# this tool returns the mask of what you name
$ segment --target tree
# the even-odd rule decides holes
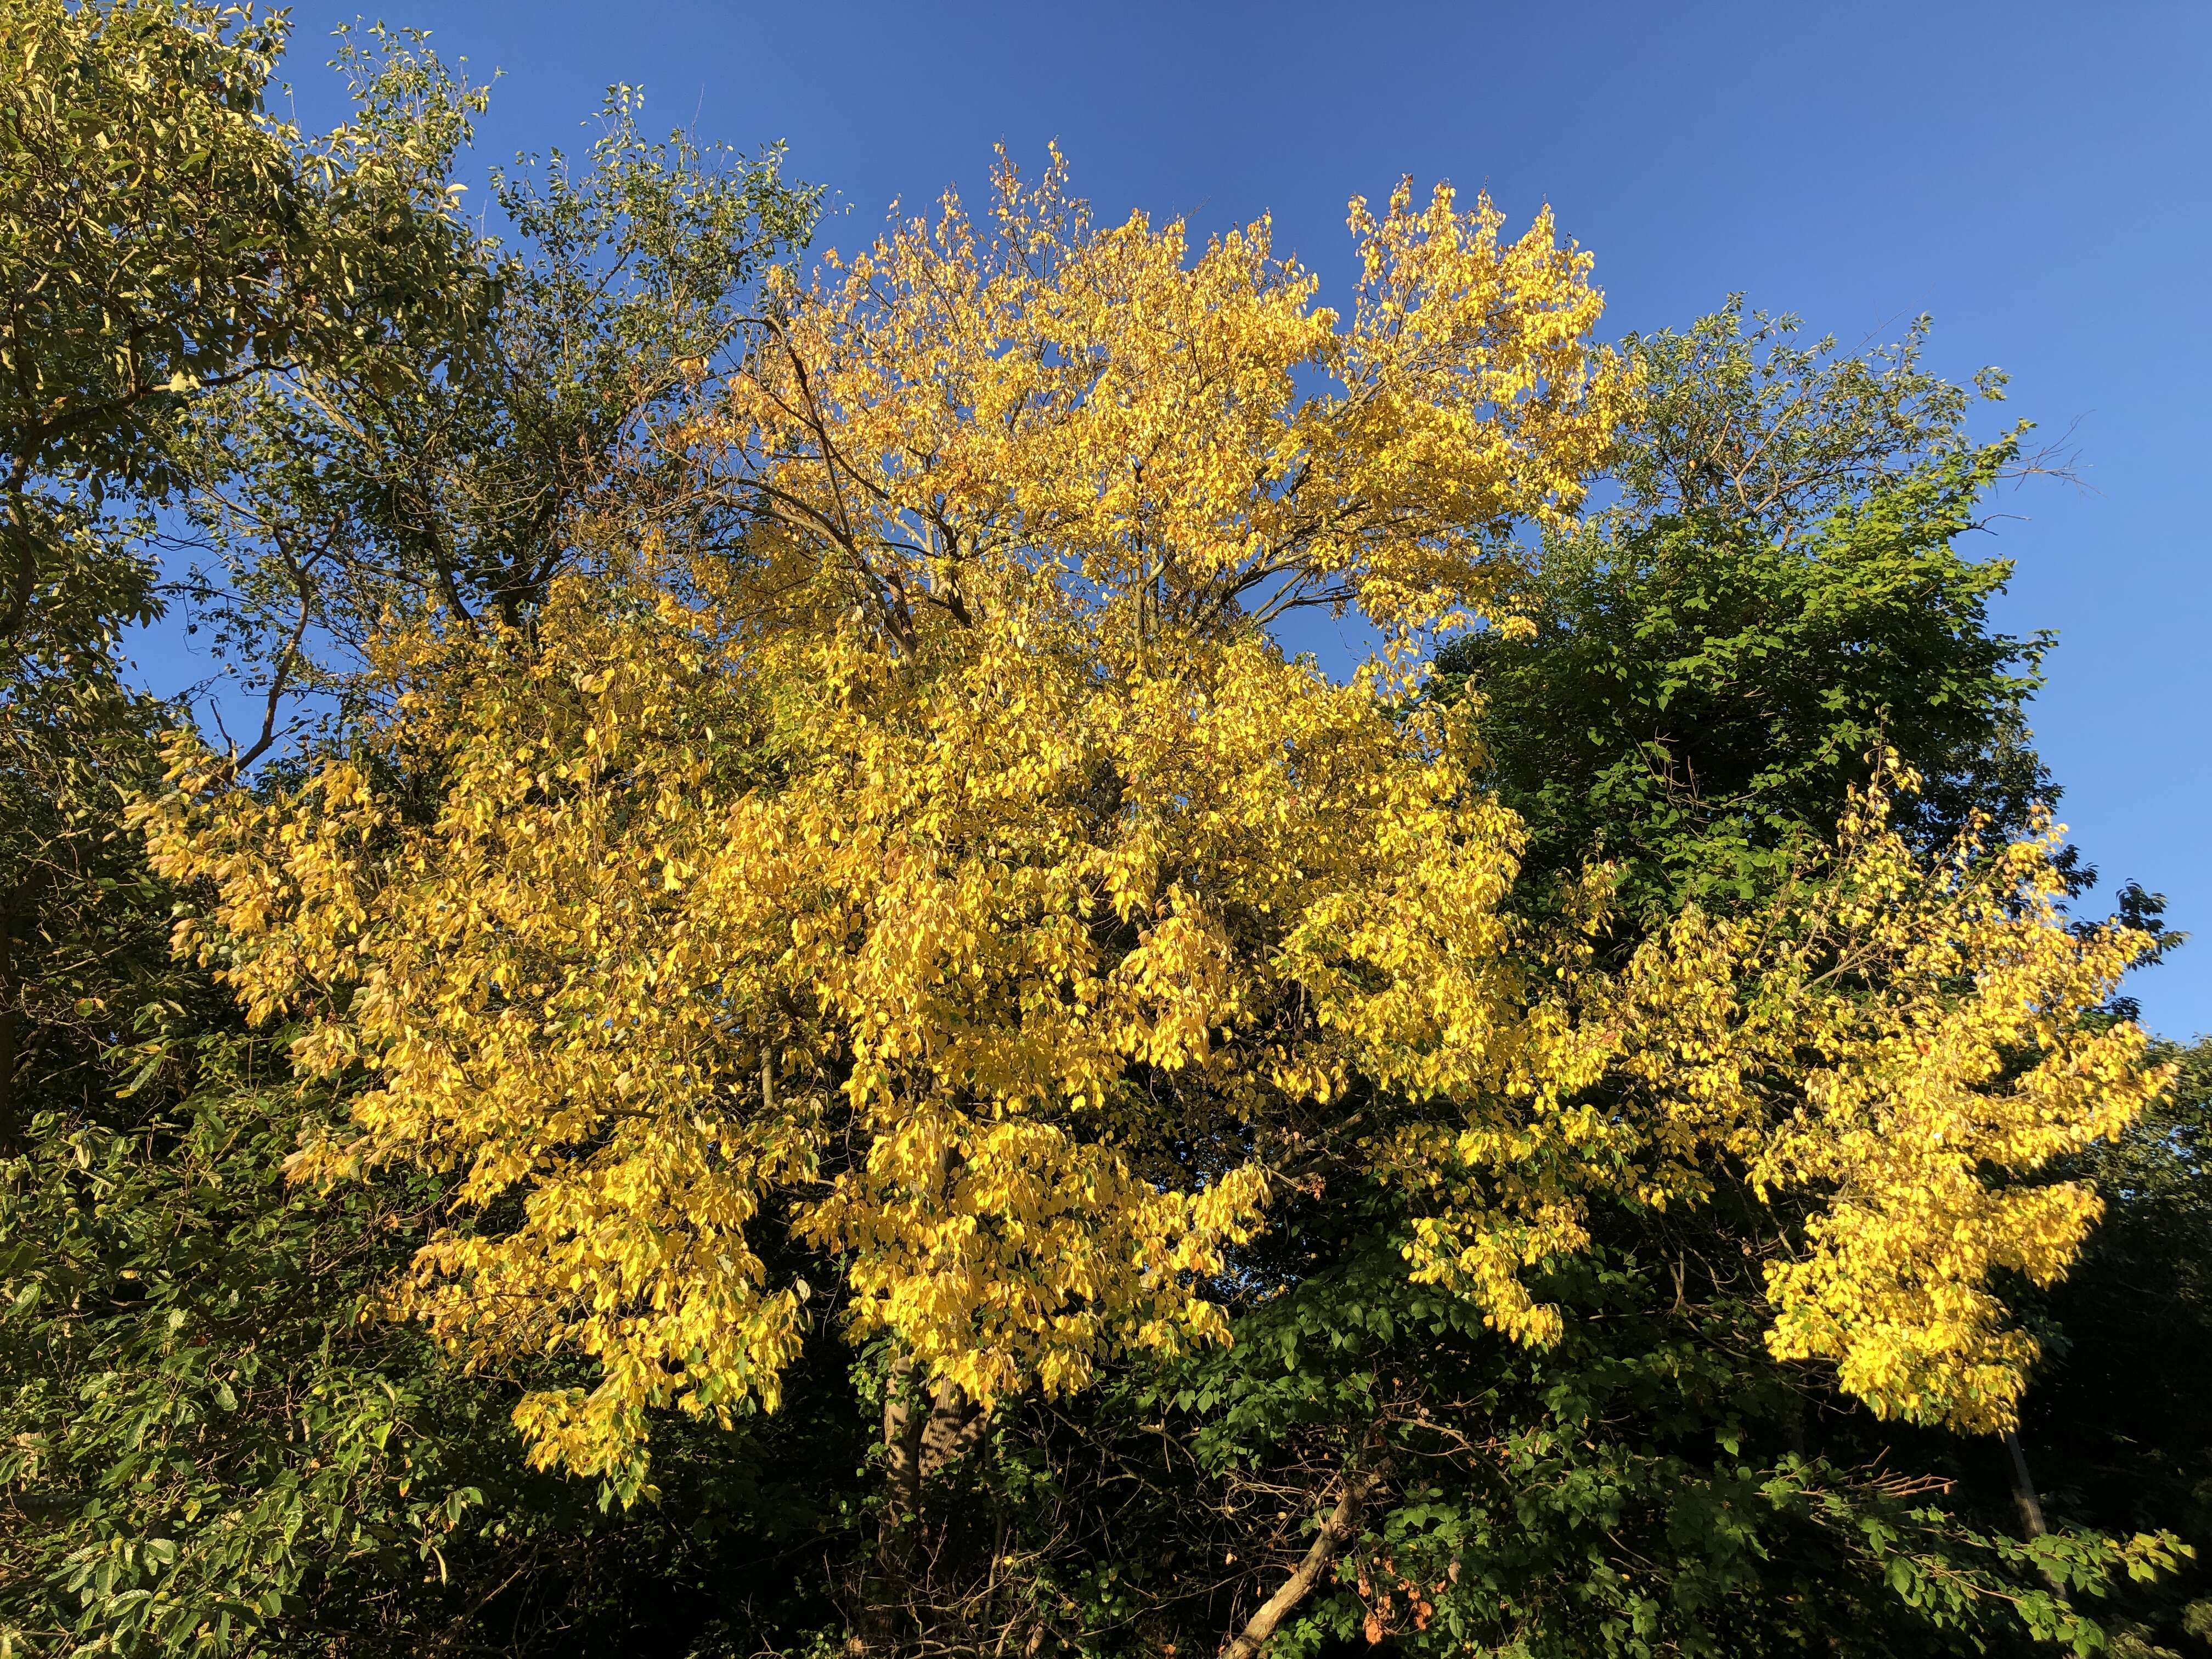
[[[94,507],[112,490],[159,496],[176,482],[159,430],[195,394],[301,361],[342,361],[415,322],[452,333],[451,308],[470,297],[446,282],[460,229],[442,197],[426,203],[466,118],[466,100],[416,105],[408,143],[374,142],[393,135],[340,132],[317,153],[304,153],[298,132],[263,113],[262,94],[283,41],[283,23],[219,7],[158,0],[71,7],[56,0],[9,0],[0,28],[15,68],[0,92],[5,237],[0,243],[0,290],[9,295],[9,325],[0,360],[0,447],[5,447],[9,580],[0,640],[15,640],[44,606],[50,628],[112,583],[99,564],[72,558],[67,499],[53,500],[58,480],[81,487]]]
[[[2075,1593],[2136,1576],[2093,1534],[2075,1534],[2063,1571],[2008,1539],[2012,1497],[1996,1464],[1955,1440],[1869,1421],[1815,1369],[1777,1361],[1749,1336],[1765,1318],[1764,1288],[1740,1254],[1759,1230],[1735,1199],[1661,1217],[1615,1217],[1589,1267],[1571,1273],[1566,1342],[1535,1362],[1496,1351],[1382,1272],[1408,1220],[1382,1194],[1306,1213],[1260,1285],[1292,1287],[1237,1317],[1237,1346],[1189,1378],[1146,1382],[1213,1457],[1130,1536],[1172,1534],[1174,1516],[1259,1508],[1212,1546],[1249,1564],[1275,1493],[1300,1487],[1316,1449],[1395,1435],[1421,1477],[1375,1505],[1368,1523],[1401,1563],[1437,1557],[1481,1569],[1407,1589],[1370,1577],[1317,1594],[1306,1632],[1409,1621],[1400,1644],[1471,1639],[1583,1653],[1623,1643],[1797,1652],[1808,1641],[1887,1654],[2006,1642],[2016,1605],[2030,1626],[2097,1642],[2097,1627],[2051,1597],[2046,1572]],[[1594,860],[1612,861],[1626,899],[1609,948],[1626,952],[1684,909],[1758,914],[1845,813],[1878,746],[1893,743],[1926,781],[1902,818],[1910,842],[1937,848],[1974,820],[2019,835],[2057,796],[2025,739],[2021,713],[2039,649],[1989,634],[1983,610],[2007,569],[1968,562],[1955,548],[1992,483],[2018,465],[2019,434],[1978,451],[1963,436],[1965,396],[1917,368],[1919,335],[1863,359],[1789,345],[1789,322],[1742,328],[1735,306],[1686,331],[1637,341],[1646,402],[1612,463],[1621,493],[1607,513],[1546,544],[1526,592],[1533,633],[1464,635],[1438,654],[1440,694],[1480,698],[1487,785],[1530,826],[1519,902],[1543,912]],[[2188,1507],[2172,1501],[2057,1512],[2122,1538],[2176,1527]],[[1136,1460],[1109,1431],[1104,1467],[1127,1471]],[[2119,1218],[2134,1199],[2124,1183],[2097,1183]],[[2135,1604],[2124,1595],[2106,1620],[2125,1631]],[[1279,1540],[1260,1559],[1287,1564],[1297,1550]],[[2098,1296],[2069,1279],[2058,1301]]]
[[[720,393],[760,270],[809,234],[819,191],[784,180],[778,149],[750,158],[676,134],[658,145],[641,137],[637,89],[616,87],[602,112],[603,133],[581,168],[562,156],[495,176],[495,197],[511,240],[481,248],[483,301],[454,332],[395,337],[360,356],[265,377],[204,404],[186,427],[179,464],[191,482],[185,502],[202,558],[185,586],[192,615],[233,672],[263,692],[270,715],[313,697],[342,725],[357,711],[366,641],[380,627],[438,611],[451,626],[526,626],[558,574],[643,537],[726,556],[742,528],[743,507],[686,434]],[[378,112],[392,89],[437,82],[435,58],[388,41],[381,59],[350,46],[343,58],[365,108]]]
[[[107,805],[52,793],[82,744],[112,725],[143,730],[143,714],[115,689],[112,655],[119,630],[159,613],[143,520],[117,520],[107,506],[159,502],[179,483],[171,432],[180,413],[210,388],[248,381],[293,362],[338,362],[418,325],[447,330],[470,286],[453,279],[459,228],[443,185],[453,147],[465,129],[471,94],[446,82],[394,104],[380,132],[340,131],[310,154],[295,131],[264,116],[259,99],[283,41],[283,27],[216,7],[158,3],[70,7],[51,0],[12,0],[0,14],[0,37],[15,68],[0,88],[0,284],[10,309],[0,358],[0,451],[5,451],[8,587],[0,608],[0,665],[17,779],[41,781],[12,804],[0,890],[0,1143],[12,1140],[23,1114],[14,1096],[24,1057],[25,963],[52,881],[75,867],[86,811],[100,819]]]
[[[2033,1632],[2124,1645],[2147,1612],[2179,1631],[2191,1580],[2166,1575],[2147,1600],[2138,1579],[2196,1523],[2160,1446],[2180,1415],[2093,1404],[2061,1440],[2095,1437],[2100,1489],[2127,1501],[2084,1504],[2074,1453],[2053,1465],[2041,1437],[2068,1414],[2049,1391],[2073,1362],[2052,1305],[2099,1309],[2093,1353],[2138,1388],[2192,1388],[2187,1344],[2146,1351],[2103,1312],[2133,1302],[2096,1268],[2152,1183],[2099,1179],[2109,1219],[2051,1304],[2027,1296],[2045,1352],[2025,1431],[2055,1532],[2020,1539],[2004,1452],[1942,1432],[1870,1419],[1820,1366],[1777,1361],[1759,1337],[1771,1314],[1753,1252],[1766,1224],[1724,1172],[1705,1206],[1601,1218],[1589,1258],[1559,1267],[1545,1294],[1566,1311],[1560,1345],[1533,1354],[1500,1345],[1462,1305],[1404,1279],[1401,1255],[1413,1219],[1399,1195],[1356,1177],[1331,1176],[1326,1199],[1285,1199],[1224,1286],[1235,1346],[1176,1364],[1124,1366],[1088,1401],[1007,1421],[975,1475],[950,1474],[932,1517],[930,1597],[988,1644],[998,1630],[1046,1630],[1066,1644],[1210,1649],[1287,1584],[1304,1583],[1278,1630],[1278,1650],[1367,1630],[1406,1648],[1480,1642],[1522,1651],[1934,1652],[2012,1648]],[[1927,781],[1900,805],[1909,840],[1937,848],[1975,817],[2017,836],[2055,796],[2021,730],[2023,652],[1987,629],[1982,606],[2005,570],[1967,562],[1955,544],[2019,441],[1972,452],[1960,428],[1966,397],[1916,368],[1917,342],[1840,360],[1730,311],[1638,344],[1647,400],[1611,464],[1622,493],[1595,522],[1547,543],[1525,593],[1534,635],[1463,636],[1439,653],[1441,695],[1481,697],[1484,779],[1531,827],[1516,902],[1547,915],[1591,861],[1610,858],[1628,896],[1607,948],[1624,953],[1694,905],[1755,915],[1848,811],[1870,747],[1889,738]],[[1385,1447],[1402,1476],[1363,1492],[1356,1573],[1302,1573],[1336,1470]],[[2170,1157],[2159,1111],[2087,1163]],[[1700,798],[1674,788],[1648,736],[1656,719],[1674,720],[1674,770],[1723,781]],[[2154,1462],[2117,1475],[2112,1451],[2133,1434]],[[1741,481],[1684,510],[1683,494],[1708,473]],[[2196,1259],[2169,1243],[2159,1272]]]
[[[2175,1089],[2124,1135],[2087,1150],[2063,1173],[2094,1182],[2109,1209],[2075,1269],[2030,1312],[2051,1354],[2026,1404],[2021,1430],[2043,1502],[2057,1522],[2076,1521],[2114,1532],[2158,1526],[2180,1534],[2197,1551],[2195,1567],[2133,1600],[2122,1640],[2137,1652],[2184,1651],[2212,1636],[2212,1592],[2204,1569],[2212,1557],[2212,1430],[2199,1382],[2212,1346],[2212,1182],[2204,1167],[2212,1101],[2212,1051],[2203,1038],[2185,1050],[2160,1045],[2179,1069]]]
[[[123,805],[161,786],[161,744],[183,712],[127,688],[121,630],[161,612],[152,507],[167,500],[205,527],[225,501],[289,500],[290,453],[251,422],[343,392],[411,408],[490,376],[544,284],[585,290],[586,249],[524,228],[553,252],[520,276],[459,228],[449,167],[477,99],[410,36],[345,44],[356,118],[313,143],[259,111],[283,28],[210,8],[9,6],[0,29],[10,54],[6,213],[15,527],[29,523],[36,568],[0,658],[0,1647],[15,1652],[397,1653],[492,1644],[514,1653],[699,1638],[779,1572],[775,1553],[837,1498],[834,1479],[800,1493],[760,1478],[781,1436],[838,1462],[836,1425],[801,1413],[705,1449],[663,1437],[662,1477],[680,1510],[605,1516],[588,1487],[529,1473],[508,1420],[515,1386],[465,1376],[422,1330],[372,1316],[447,1200],[434,1172],[353,1186],[333,1203],[283,1176],[303,1124],[343,1116],[356,1081],[301,1088],[284,1061],[285,1032],[248,1034],[231,1000],[168,948],[171,924],[201,896],[152,873]],[[234,777],[269,748],[284,694],[331,682],[284,656],[323,647],[313,636],[262,648],[248,592],[214,616],[247,660],[275,667],[261,738],[223,758]],[[684,192],[633,146],[617,204],[601,171],[580,181],[611,232],[629,203]],[[580,328],[624,321],[641,356],[666,337],[611,284],[568,319]],[[669,215],[690,249],[733,265],[752,257],[727,221]],[[501,406],[479,388],[473,414],[489,423]]]
[[[1723,909],[1756,902],[1808,848],[1830,836],[1849,793],[1885,746],[1905,757],[1922,776],[1904,825],[1923,846],[1942,846],[1978,814],[1999,834],[2020,835],[2057,796],[2027,741],[2023,712],[2051,635],[2020,641],[1989,631],[1986,606],[2010,574],[2006,562],[1969,560],[1959,549],[1995,485],[2022,470],[2021,429],[1975,446],[1962,428],[1967,396],[1917,367],[1925,319],[1900,344],[1870,356],[1835,355],[1833,341],[1793,346],[1794,320],[1759,319],[1747,333],[1735,303],[1679,335],[1666,331],[1635,341],[1649,403],[1616,463],[1622,495],[1610,510],[1545,544],[1528,590],[1534,633],[1473,632],[1448,644],[1437,659],[1440,688],[1481,696],[1492,732],[1490,782],[1529,826],[1528,872],[1540,883],[1601,857],[1620,866],[1624,906],[1647,927],[1690,902]],[[1979,386],[1995,398],[2002,379],[1989,370]]]
[[[1989,1429],[2010,1423],[2033,1341],[2009,1323],[1993,1275],[2051,1279],[2075,1254],[2096,1207],[2085,1188],[2014,1179],[2127,1124],[2161,1085],[2134,1027],[2095,1015],[2142,938],[2063,924],[2063,873],[2048,836],[1924,854],[1890,822],[1890,786],[1860,792],[1835,848],[1806,856],[1750,915],[1686,912],[1617,959],[1595,948],[1612,900],[1595,878],[1549,916],[1508,909],[1522,830],[1480,784],[1473,721],[1413,688],[1426,631],[1469,612],[1516,623],[1514,521],[1565,522],[1633,392],[1626,366],[1586,344],[1598,301],[1547,219],[1509,245],[1489,204],[1353,207],[1365,278],[1349,318],[1314,309],[1312,283],[1252,225],[1189,260],[1181,226],[1091,228],[1054,168],[1035,191],[1002,171],[993,223],[902,227],[810,289],[778,278],[746,371],[690,433],[745,489],[759,520],[738,551],[641,541],[551,586],[544,607],[511,629],[422,617],[375,642],[388,707],[358,748],[265,798],[222,788],[219,762],[181,748],[175,793],[142,809],[161,871],[220,892],[185,936],[260,1019],[298,1018],[307,1076],[366,1069],[374,1085],[295,1166],[323,1182],[409,1164],[454,1172],[456,1213],[418,1255],[402,1301],[483,1367],[584,1355],[592,1384],[534,1389],[515,1413],[533,1456],[643,1493],[653,1410],[733,1424],[775,1410],[819,1328],[884,1344],[886,1460],[970,1443],[1024,1401],[1079,1391],[1120,1355],[1194,1352],[1225,1333],[1223,1302],[1314,1183],[1370,1182],[1400,1207],[1402,1281],[1509,1344],[1554,1352],[1567,1336],[1559,1276],[1601,1258],[1611,1220],[1740,1200],[1771,1352],[1825,1363],[1879,1414]],[[1391,640],[1390,657],[1341,686],[1283,658],[1257,624],[1301,603],[1358,605]],[[1335,1449],[1305,1583],[1327,1580],[1395,1465],[1385,1443]],[[896,1506],[874,1562],[877,1606],[896,1608],[919,1570]]]
[[[1562,872],[1602,855],[1626,864],[1649,923],[1687,902],[1723,908],[1751,904],[1837,812],[1875,743],[1895,744],[1928,780],[1908,828],[1934,844],[1973,817],[2016,834],[2059,793],[2027,744],[2024,714],[2050,635],[2018,641],[1990,632],[1984,608],[2010,574],[2004,561],[1970,562],[1960,547],[2000,479],[2043,465],[2022,457],[2023,427],[1978,448],[1964,435],[1965,388],[1945,387],[1917,363],[1925,319],[1899,344],[1859,357],[1790,344],[1794,319],[1744,321],[1736,304],[1686,330],[1638,341],[1650,401],[1617,465],[1625,492],[1613,511],[1575,537],[1553,540],[1535,576],[1540,633],[1528,641],[1474,635],[1443,653],[1447,692],[1480,695],[1492,718],[1493,786],[1532,824],[1532,867]],[[2139,1166],[2176,1171],[2177,1141],[2164,1108],[2062,1171],[2095,1182],[2108,1218],[2080,1267],[2029,1316],[2051,1356],[2026,1437],[2057,1518],[2118,1534],[2201,1526],[2162,1464],[2133,1472],[2124,1503],[2081,1449],[2089,1438],[2196,1444],[2181,1416],[2085,1382],[2093,1356],[2111,1356],[2136,1389],[2186,1389],[2187,1346],[2173,1340],[2131,1354],[2112,1262],[2148,1263],[2130,1241],[2171,1229],[2160,1267],[2185,1276],[2197,1255],[2169,1201],[2179,1182],[2137,1180]],[[1960,1457],[1938,1445],[1905,1451],[1964,1480],[1954,1508],[1995,1527],[2014,1498],[2034,1502],[2002,1458]],[[2160,902],[2130,884],[2118,894],[2122,913],[2156,933]],[[2077,896],[2097,878],[2067,851],[2063,862]],[[2163,1591],[2169,1632],[2189,1592]],[[1976,381],[1984,398],[2003,385],[1993,369]]]

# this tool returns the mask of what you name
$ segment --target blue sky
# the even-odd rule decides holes
[[[2033,724],[2067,794],[2063,816],[2110,889],[2130,877],[2172,896],[2172,920],[2202,940],[2136,985],[2153,1029],[2179,1037],[2212,1028],[2212,877],[2204,821],[2212,799],[2207,518],[2212,518],[2212,6],[2203,3],[1597,4],[896,4],[415,0],[385,21],[429,28],[440,51],[501,76],[479,134],[478,167],[526,149],[588,145],[582,123],[615,79],[645,87],[648,129],[684,125],[744,147],[787,138],[793,172],[836,193],[821,241],[849,246],[875,230],[890,198],[924,208],[951,182],[975,193],[997,141],[1032,167],[1057,137],[1101,215],[1187,213],[1201,229],[1273,211],[1279,239],[1339,283],[1349,274],[1346,198],[1383,194],[1401,172],[1489,191],[1516,222],[1548,200],[1566,233],[1595,252],[1610,332],[1685,322],[1734,291],[1853,343],[1934,314],[1933,363],[1957,378],[1993,362],[2013,374],[2009,405],[2052,438],[2071,431],[2085,488],[2040,482],[2008,498],[1985,551],[2019,562],[2000,625],[2061,635]],[[361,6],[298,3],[291,79],[311,124],[337,116],[319,38]]]

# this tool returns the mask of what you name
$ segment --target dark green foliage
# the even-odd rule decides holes
[[[932,1579],[908,1607],[908,1628],[968,1651],[1017,1644],[1085,1654],[1212,1653],[1291,1573],[1352,1471],[1379,1476],[1356,1540],[1277,1634],[1273,1652],[1310,1656],[1385,1641],[1395,1652],[1526,1655],[1929,1655],[2027,1651],[2047,1639],[2087,1653],[2139,1613],[2137,1584],[2171,1561],[2157,1545],[2060,1528],[2033,1542],[2015,1537],[2009,1494],[1979,1448],[1878,1424],[1832,1389],[1817,1367],[1775,1365],[1764,1353],[1759,1277],[1721,1215],[1671,1223],[1620,1216],[1607,1243],[1541,1286],[1569,1315],[1565,1340],[1547,1352],[1504,1343],[1459,1301],[1407,1282],[1391,1194],[1364,1189],[1306,1209],[1291,1221],[1308,1253],[1292,1283],[1246,1307],[1233,1349],[1175,1366],[1136,1368],[1062,1408],[1029,1407],[997,1425],[985,1454],[942,1475],[927,1504]]]
[[[2021,1629],[2094,1642],[2039,1577],[2057,1569],[2092,1595],[2128,1575],[2125,1557],[2094,1538],[2049,1539],[2031,1549],[1944,1500],[1950,1481],[1892,1462],[1890,1439],[1806,1369],[1775,1366],[1763,1353],[1755,1270],[1715,1251],[1724,1228],[1647,1229],[1555,1276],[1544,1288],[1570,1315],[1566,1339],[1547,1352],[1502,1344],[1457,1304],[1407,1284],[1394,1240],[1378,1233],[1348,1239],[1343,1260],[1240,1322],[1238,1350],[1211,1364],[1181,1402],[1206,1416],[1200,1445],[1224,1467],[1267,1462],[1288,1442],[1334,1436],[1341,1455],[1388,1466],[1391,1490],[1335,1587],[1305,1615],[1303,1641],[1387,1632],[1401,1651],[1585,1654],[1968,1651]]]
[[[278,1039],[210,1035],[137,1054],[143,1085],[125,1101],[40,1115],[0,1197],[0,1288],[9,1298],[0,1341],[0,1475],[10,1507],[0,1560],[0,1624],[28,1652],[67,1651],[82,1641],[119,1653],[410,1653],[444,1645],[528,1655],[615,1648],[680,1651],[750,1621],[760,1600],[788,1618],[806,1609],[811,1547],[838,1516],[840,1480],[865,1460],[834,1385],[802,1393],[793,1413],[735,1434],[676,1430],[659,1459],[663,1502],[626,1512],[586,1483],[528,1472],[507,1418],[520,1380],[464,1376],[414,1327],[379,1316],[379,1299],[420,1240],[441,1194],[421,1178],[352,1183],[325,1194],[289,1187],[281,1170],[307,1113],[335,1110],[292,1084]]]
[[[1915,368],[1918,335],[1875,362],[1788,347],[1785,320],[1739,337],[1735,310],[1638,344],[1653,381],[1654,416],[1629,442],[1622,504],[1540,550],[1528,596],[1537,634],[1525,641],[1480,632],[1445,646],[1437,660],[1439,693],[1480,696],[1494,787],[1530,826],[1527,869],[1540,893],[1547,878],[1601,857],[1620,866],[1622,906],[1643,927],[1690,902],[1733,908],[1771,889],[1809,844],[1832,836],[1849,789],[1866,782],[1870,756],[1886,744],[1924,779],[1905,820],[1927,843],[1946,842],[1974,815],[1999,834],[2018,832],[2057,795],[2028,744],[2023,711],[2050,635],[2022,641],[1990,631],[1987,611],[2010,566],[1969,559],[1960,547],[1993,487],[2020,465],[2019,434],[1974,447],[1956,426],[1964,399]]]
[[[1926,789],[1909,807],[1914,828],[1929,842],[1948,841],[1969,813],[1988,814],[1999,831],[2017,830],[2052,793],[2027,742],[2022,711],[2045,640],[2024,643],[1988,630],[1985,608],[2009,568],[1966,560],[1954,544],[1971,528],[1978,500],[2014,455],[2006,442],[1968,456],[1947,457],[1844,506],[1786,545],[1713,508],[1634,524],[1611,536],[1596,530],[1546,550],[1537,636],[1526,643],[1480,634],[1445,647],[1438,664],[1444,687],[1467,686],[1481,696],[1497,787],[1530,824],[1529,872],[1549,876],[1599,855],[1623,866],[1622,902],[1646,922],[1690,902],[1734,907],[1771,890],[1809,844],[1832,834],[1848,789],[1866,781],[1869,755],[1887,744],[1924,775]]]
[[[2180,1068],[2175,1094],[2117,1143],[2096,1149],[2066,1175],[2094,1180],[2109,1209],[2076,1268],[2039,1306],[2048,1356],[2028,1400],[2021,1432],[2045,1506],[2055,1518],[2116,1531],[2170,1527],[2197,1549],[2195,1564],[2130,1601],[2132,1642],[2182,1652],[2212,1638],[2212,1049],[2204,1039],[2187,1049],[2166,1050]]]
[[[9,1614],[30,1640],[65,1629],[127,1650],[255,1650],[266,1626],[283,1619],[326,1627],[384,1623],[393,1586],[418,1581],[481,1496],[451,1465],[499,1450],[495,1404],[459,1396],[414,1332],[361,1317],[428,1194],[361,1190],[324,1203],[286,1191],[280,1168],[299,1127],[280,1051],[242,1038],[210,1036],[153,1056],[138,1111],[112,1102],[40,1114],[0,1213],[7,1293],[4,1474],[20,1520],[10,1548]],[[183,1099],[162,1086],[169,1072],[185,1073]]]

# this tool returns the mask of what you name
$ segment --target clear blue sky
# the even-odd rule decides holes
[[[1273,210],[1279,241],[1340,280],[1349,269],[1346,198],[1383,193],[1401,172],[1487,189],[1518,222],[1548,200],[1567,233],[1595,252],[1611,331],[1683,323],[1734,290],[1852,343],[1933,313],[1935,365],[1959,378],[1989,362],[2013,374],[2010,414],[2074,437],[2087,489],[2042,483],[2012,498],[1985,550],[2019,562],[2002,625],[2061,633],[2034,726],[2066,793],[2064,817],[2110,889],[2130,877],[2172,896],[2172,919],[2201,941],[2136,985],[2153,1029],[2179,1037],[2212,1028],[2212,868],[2208,868],[2208,624],[2212,434],[2212,3],[2183,3],[1596,4],[899,4],[416,0],[384,19],[429,28],[438,49],[502,76],[479,134],[479,167],[526,149],[586,146],[580,124],[614,79],[645,86],[649,128],[683,125],[744,147],[787,138],[793,172],[836,192],[823,242],[849,246],[875,229],[892,197],[922,208],[950,182],[975,192],[999,140],[1032,166],[1057,137],[1101,215],[1188,213],[1202,228]],[[319,37],[361,8],[303,0],[290,76],[310,122],[336,116]]]

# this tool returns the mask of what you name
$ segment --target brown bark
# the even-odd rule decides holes
[[[891,1510],[884,1524],[886,1540],[897,1530],[903,1517],[914,1510],[920,1488],[920,1442],[926,1419],[924,1414],[916,1411],[910,1397],[911,1358],[902,1354],[892,1360],[885,1390],[882,1431],[887,1482],[891,1498]]]
[[[13,567],[7,586],[7,609],[0,616],[0,641],[13,638],[27,623],[36,581],[37,544],[29,526],[21,483],[23,467],[20,459],[8,488],[9,499],[8,526],[14,554]]]
[[[988,1419],[956,1382],[944,1381],[934,1385],[920,1407],[911,1398],[912,1359],[903,1355],[893,1361],[885,1397],[883,1431],[888,1478],[894,1503],[893,1525],[902,1524],[918,1507],[921,1484],[966,1454],[981,1438]]]
[[[896,1650],[897,1605],[911,1586],[915,1522],[919,1519],[925,1482],[974,1449],[988,1425],[988,1413],[975,1404],[958,1383],[941,1380],[917,1400],[912,1358],[902,1354],[893,1360],[886,1385],[882,1432],[890,1501],[881,1522],[877,1547],[877,1590],[864,1614],[862,1649],[881,1653]]]

